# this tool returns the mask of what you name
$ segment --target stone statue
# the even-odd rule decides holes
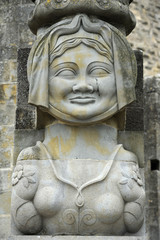
[[[118,113],[123,111],[124,107],[135,99],[136,63],[134,55],[124,36],[118,29],[106,22],[95,17],[89,17],[83,13],[69,16],[57,22],[46,28],[41,28],[38,33],[37,39],[31,51],[28,62],[28,77],[30,86],[29,95],[29,103],[33,104],[43,111],[53,116],[53,120],[45,127],[44,142],[38,142],[35,146],[24,149],[19,155],[12,179],[13,188],[12,193],[12,215],[15,234],[66,235],[115,235],[119,236],[138,232],[143,223],[143,214],[145,195],[138,165],[138,160],[135,154],[124,149],[122,145],[117,143],[117,131],[119,120]]]

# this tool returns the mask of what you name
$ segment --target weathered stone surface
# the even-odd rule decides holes
[[[124,236],[123,237],[117,236],[119,237],[115,236],[111,237],[109,236],[103,237],[105,236],[54,236],[56,237],[48,236],[12,236],[7,239],[9,240],[35,240],[39,239],[42,240],[146,240],[146,238],[144,237],[134,237],[128,236],[130,237]]]
[[[142,183],[138,168],[136,156],[129,152],[124,150],[122,145],[118,145],[116,140],[117,130],[106,125],[98,125],[87,127],[77,127],[69,126],[59,123],[45,128],[45,135],[43,143],[37,142],[36,146],[24,149],[19,155],[12,179],[13,188],[12,191],[12,211],[15,221],[12,222],[19,231],[23,233],[36,233],[56,235],[64,233],[92,235],[92,231],[99,233],[101,235],[108,235],[113,227],[117,227],[113,232],[118,235],[124,234],[123,230],[124,222],[117,216],[120,214],[128,215],[125,223],[130,233],[130,227],[136,233],[142,225],[143,217],[142,211],[140,214],[139,204],[143,210],[144,198],[144,191],[142,187]],[[105,222],[101,222],[99,215],[104,209],[106,204],[109,208],[112,215],[111,219],[108,214],[104,216]],[[41,191],[37,190],[39,182],[43,179],[45,184]],[[28,225],[24,225],[25,221],[29,222],[34,214],[36,220]],[[128,212],[135,216],[138,220],[135,225]],[[110,187],[114,190],[114,182],[119,185],[119,190],[115,189],[113,195]],[[56,203],[58,205],[57,210],[56,217],[53,210]],[[30,194],[34,199],[33,203],[30,198]],[[45,215],[46,221],[41,222]],[[53,202],[54,196],[53,192],[57,193]],[[13,227],[12,233],[16,234]],[[122,213],[125,208],[126,213]],[[21,214],[15,214],[17,211]],[[26,202],[26,198],[30,200]],[[87,214],[88,218],[84,218]],[[115,219],[113,224],[112,219]],[[106,190],[104,192],[104,185]],[[112,203],[115,201],[116,205]],[[124,204],[123,208],[121,204]]]
[[[144,115],[144,111],[143,108],[132,108],[128,107],[126,110],[126,119],[125,130],[128,131],[143,131],[144,127],[143,119]]]
[[[3,240],[7,240],[8,238],[9,235],[10,237],[10,215],[1,215],[0,220],[0,239]]]
[[[134,52],[136,57],[137,65],[137,76],[136,89],[135,87],[136,93],[136,99],[132,104],[131,102],[130,107],[137,108],[143,108],[144,97],[143,96],[143,71],[144,73],[143,68],[143,52],[139,50],[135,50]]]
[[[75,1],[62,1],[58,2],[51,0],[47,1],[43,0],[41,2],[33,1],[36,5],[35,11],[32,12],[29,19],[29,26],[32,32],[36,34],[39,28],[48,26],[53,24],[58,21],[64,17],[72,15],[76,15],[78,13],[82,12],[88,15],[92,12],[93,15],[97,15],[98,18],[110,23],[120,29],[123,33],[128,35],[133,29],[135,26],[135,18],[133,14],[129,11],[129,4],[132,2],[128,0],[122,3],[122,2],[118,0],[118,4],[115,0],[109,1],[88,1],[82,0],[77,2]]]
[[[14,127],[12,126],[0,126],[0,167],[4,168],[5,167],[10,167],[11,162],[13,153],[13,139]]]
[[[18,87],[17,102],[16,117],[16,121],[15,128],[18,129],[35,129],[37,125],[37,112],[35,107],[30,105],[28,105],[28,94],[29,86],[27,76],[27,61],[30,50],[29,48],[24,48],[26,49],[19,49],[18,54]]]
[[[11,193],[9,190],[8,192],[4,192],[0,193],[0,204],[1,202],[0,207],[0,214],[2,215],[6,214],[10,214],[11,208]]]
[[[44,137],[44,131],[42,130],[24,130],[20,130],[16,129],[14,133],[14,150],[13,161],[13,165],[15,165],[17,160],[17,158],[21,150],[27,147],[32,146],[36,144],[36,141],[43,141]]]
[[[0,125],[14,125],[15,121],[15,110],[16,106],[12,104],[0,104]],[[7,115],[6,113],[7,111]]]
[[[145,53],[144,55],[145,75],[149,75],[154,74],[160,70],[159,61],[159,54],[158,47],[160,43],[159,32],[159,0],[155,0],[151,2],[143,0],[141,1],[135,0],[131,6],[134,12],[137,17],[138,23],[136,28],[129,38],[130,41],[135,48],[139,48],[144,49]],[[26,24],[28,16],[27,15],[33,5],[31,1],[25,0],[0,0],[0,24],[6,23],[7,21],[10,22],[17,21],[17,25],[13,25],[17,29],[19,24],[23,22]],[[12,59],[16,61],[17,51],[17,47],[15,46],[6,48],[0,49],[0,57],[1,61]],[[159,142],[159,135],[155,134],[157,130],[155,132],[153,131],[150,138],[148,140],[148,144],[151,140],[150,148],[151,152],[150,156],[156,157],[158,156],[159,148],[158,144],[156,142],[156,150],[153,146],[155,143],[151,138],[157,136],[157,142]],[[4,231],[8,232],[8,225],[4,223],[2,227],[1,223],[2,231],[0,227],[0,232],[4,232]],[[24,7],[23,15],[21,9],[23,8],[18,8],[17,5]],[[26,41],[24,45],[21,39],[21,44],[26,47]],[[151,115],[147,113],[147,117]],[[20,44],[17,41],[16,45]],[[2,78],[0,81],[4,82]],[[156,130],[159,129],[157,125]],[[156,151],[156,155],[154,152],[154,149]],[[20,38],[25,40],[24,37]],[[8,115],[8,112],[5,114]],[[22,239],[22,236],[19,238]]]
[[[144,166],[144,135],[142,131],[120,131],[118,137],[118,142],[123,144],[125,149],[126,149],[133,152],[137,155],[139,163],[140,168],[143,168]]]
[[[31,106],[26,105],[26,106],[21,107],[23,106],[17,108],[16,111],[16,121],[15,128],[18,129],[36,129],[36,108]]]
[[[160,9],[160,4],[159,0],[155,0],[151,2],[147,0],[134,0],[132,4],[131,5],[131,9],[135,15],[136,17],[137,22],[136,29],[132,32],[128,38],[129,42],[131,42],[134,49],[140,49],[144,51],[144,75],[147,76],[152,76],[158,74],[160,71],[160,65],[159,61],[160,57],[160,47],[159,49],[160,41],[160,17],[159,13]]]
[[[116,235],[122,236],[126,234],[137,235],[143,225],[145,196],[142,180],[139,170],[137,155],[124,149],[122,144],[117,144],[117,123],[119,119],[116,114],[135,100],[136,70],[136,60],[133,52],[125,38],[125,33],[119,24],[117,28],[98,18],[88,16],[84,14],[91,6],[94,14],[101,17],[103,6],[98,3],[81,1],[78,5],[71,2],[75,16],[70,16],[53,25],[50,21],[51,14],[47,15],[50,10],[54,16],[55,11],[54,4],[62,8],[67,2],[61,4],[51,1],[37,3],[33,18],[30,22],[31,30],[36,31],[35,22],[38,26],[49,20],[51,26],[47,29],[43,28],[32,48],[29,56],[27,68],[29,85],[29,103],[56,118],[55,122],[45,127],[44,142],[38,141],[35,146],[24,148],[18,156],[17,163],[12,176],[12,233],[16,235],[30,234],[53,235]],[[28,50],[19,50],[18,59],[19,63],[18,70],[18,107],[16,112],[17,128],[22,129],[35,127],[33,123],[37,116],[32,115],[32,111],[28,114],[29,109],[27,104],[28,86],[26,72],[26,62]],[[17,154],[20,140],[18,135],[18,144],[15,145],[15,154]],[[122,14],[127,15],[128,11],[118,11],[117,15]],[[113,9],[116,10],[119,5],[113,1]],[[39,16],[39,10],[43,6],[44,12]],[[110,19],[116,13],[111,11]],[[53,8],[46,8],[51,3]],[[125,27],[131,25],[126,21]],[[35,17],[41,20],[36,22]],[[31,124],[27,121],[31,118]],[[41,189],[38,184],[42,183]],[[34,136],[32,142],[36,140]],[[99,11],[95,11],[98,7]],[[22,120],[26,117],[26,121]]]
[[[149,77],[145,79],[145,102],[144,106],[145,114],[144,121],[145,133],[144,137],[145,149],[145,167],[146,189],[147,198],[146,213],[146,227],[149,235],[149,239],[154,239],[159,240],[160,234],[160,203],[159,205],[160,199],[160,193],[159,195],[160,187],[160,173],[159,169],[160,153],[160,147],[159,149],[160,143],[159,139],[160,131],[160,120],[159,122],[160,116],[160,76],[158,75],[154,77]]]
[[[6,239],[10,232],[10,218],[8,214],[10,214],[10,208],[9,203],[10,195],[8,191],[11,189],[9,187],[10,183],[9,178],[10,172],[7,168],[11,166],[13,159],[13,142],[15,117],[16,90],[17,74],[17,49],[19,45],[24,46],[23,41],[24,39],[26,45],[27,41],[30,41],[29,36],[31,37],[31,33],[27,36],[24,31],[23,35],[20,35],[19,29],[19,25],[27,24],[28,15],[33,5],[31,1],[17,0],[0,0],[0,29],[1,34],[0,41],[0,102],[0,165],[1,169],[0,174],[0,192],[3,193],[0,203],[1,209],[2,210],[0,216],[0,239]],[[29,47],[31,43],[29,42],[27,47]]]
[[[1,63],[3,60],[12,59],[17,59],[17,47],[15,46],[11,46],[13,47],[0,47],[0,59]]]
[[[0,104],[16,104],[16,84],[14,83],[10,83],[6,84],[0,84]]]
[[[11,183],[11,169],[0,169],[0,193],[2,193],[10,190],[11,186],[10,181]]]
[[[24,105],[28,105],[28,95],[29,85],[27,77],[27,61],[30,50],[30,49],[26,48],[28,49],[19,49],[18,52],[18,85],[17,102],[17,106]]]
[[[10,60],[5,60],[1,62],[0,63],[1,68],[0,69],[0,82],[6,83],[9,82],[17,82],[17,61],[13,59],[8,59]]]
[[[125,128],[123,128],[127,131],[144,131],[144,124],[143,117],[144,119],[143,103],[144,99],[143,98],[143,55],[142,51],[137,51],[139,50],[135,51],[134,52],[136,57],[137,63],[137,76],[136,89],[135,87],[136,93],[136,100],[132,103],[126,108],[126,117]]]
[[[43,38],[38,38],[32,48],[28,61],[28,76],[30,84],[29,99],[29,103],[39,107],[43,107],[48,113],[61,120],[70,124],[84,125],[96,123],[108,118],[122,109],[127,105],[135,100],[136,68],[136,62],[134,54],[123,35],[119,30],[106,22],[96,19],[89,18],[84,14],[77,14],[76,16],[67,18],[62,22],[64,26],[62,30],[60,25],[53,24],[48,30],[42,29]],[[77,66],[75,73],[68,75],[65,67],[61,75],[62,66],[59,62],[64,64],[68,69],[68,62]],[[89,70],[91,65],[97,66],[98,71],[93,73]],[[105,55],[96,50],[102,45]],[[60,74],[56,75],[53,67],[55,63],[57,70]],[[72,78],[72,83],[68,84],[69,78]],[[104,33],[108,35],[108,38],[103,38]],[[88,24],[92,26],[92,29],[88,30]],[[70,40],[74,42],[74,50]],[[101,64],[105,66],[102,71]],[[68,49],[64,53],[64,47]],[[66,35],[66,31],[71,33]],[[93,30],[93,34],[89,33]],[[50,49],[47,45],[51,45]],[[81,20],[81,25],[78,24]],[[59,83],[61,80],[61,87]],[[83,31],[81,27],[85,29]],[[78,43],[78,38],[80,42]]]

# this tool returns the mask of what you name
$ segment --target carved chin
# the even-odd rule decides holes
[[[47,112],[53,116],[57,119],[62,120],[60,121],[66,122],[72,125],[89,125],[95,123],[101,122],[110,118],[118,111],[118,105],[116,102],[110,109],[96,116],[90,115],[87,116],[85,110],[83,113],[82,111],[79,113],[73,113],[73,115],[67,114],[55,108],[53,105],[49,104],[49,109],[48,107]]]

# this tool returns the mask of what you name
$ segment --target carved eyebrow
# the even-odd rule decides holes
[[[54,66],[53,64],[52,68],[51,66],[52,70],[56,71],[63,68],[75,68],[73,69],[78,70],[78,68],[77,64],[76,64],[73,62],[65,62],[58,64]]]
[[[112,72],[113,68],[113,65],[108,63],[99,61],[95,61],[95,62],[90,63],[87,68],[87,70],[89,73],[91,69],[93,68],[97,69],[95,68],[103,68],[107,70],[105,71]]]

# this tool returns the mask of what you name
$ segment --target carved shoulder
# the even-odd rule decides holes
[[[122,161],[133,162],[138,163],[138,159],[136,155],[134,153],[127,150],[126,150],[122,147],[116,157],[116,159]]]
[[[38,146],[32,146],[34,147],[29,147],[22,150],[19,155],[17,161],[30,160],[39,160],[40,158],[40,150]]]

